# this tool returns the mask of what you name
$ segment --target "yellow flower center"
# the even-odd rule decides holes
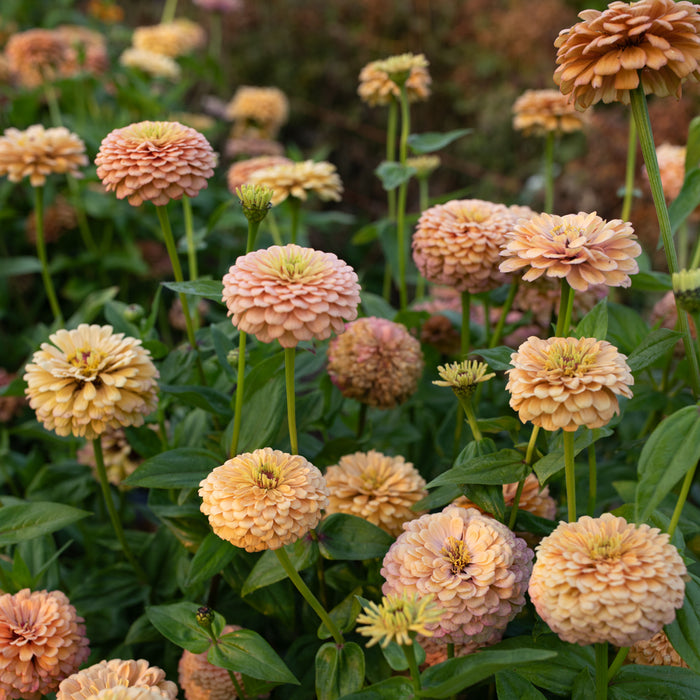
[[[104,354],[95,349],[87,348],[81,348],[73,355],[67,358],[68,363],[80,370],[82,377],[92,379],[98,374],[102,361],[104,358]]]
[[[554,343],[549,350],[544,366],[545,371],[556,371],[566,376],[583,376],[595,362],[596,358],[596,353],[589,350],[580,348],[570,343]]]
[[[452,536],[447,538],[447,542],[441,551],[444,558],[450,563],[452,573],[457,574],[463,572],[471,560],[465,542]]]
[[[179,125],[172,122],[146,121],[133,125],[131,133],[136,140],[146,142],[150,142],[159,145],[173,141],[177,137],[179,130]]]
[[[591,539],[590,546],[590,557],[596,560],[604,559],[609,560],[620,558],[622,542],[620,535],[607,536],[603,535],[599,535]]]
[[[551,232],[553,241],[559,243],[567,244],[581,237],[582,233],[581,229],[568,223],[560,223],[552,228]]]
[[[369,468],[362,473],[361,477],[364,487],[369,490],[375,490],[384,483],[384,476],[374,468]]]
[[[263,463],[257,469],[254,475],[255,483],[261,488],[269,490],[277,488],[279,484],[281,476],[279,469],[276,465],[272,465]]]

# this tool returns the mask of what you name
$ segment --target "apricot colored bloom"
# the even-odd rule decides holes
[[[676,198],[680,192],[685,176],[686,147],[664,143],[656,148],[656,153],[661,179],[663,189],[666,200],[670,202]],[[646,168],[644,168],[644,173],[646,176]]]
[[[230,192],[235,195],[238,188],[245,184],[249,183],[251,175],[259,170],[274,166],[293,163],[292,161],[284,156],[268,155],[264,155],[234,162],[227,171],[227,185]]]
[[[400,97],[400,84],[392,77],[392,73],[408,73],[405,82],[407,95],[409,102],[424,101],[430,96],[430,90],[431,78],[427,69],[429,64],[424,55],[408,53],[386,59],[373,61],[366,65],[360,72],[359,79],[358,94],[362,100],[370,106],[385,105]]]
[[[492,641],[496,632],[505,628],[509,622],[523,607],[533,554],[524,541],[513,534],[505,525],[475,510],[449,506],[440,512],[425,515],[404,525],[404,531],[390,548],[384,559],[381,574],[386,579],[382,589],[383,594],[417,593],[421,596],[433,595],[443,612],[440,622],[426,626],[435,636],[449,643],[467,645],[471,652]]]
[[[619,410],[618,395],[629,398],[633,395],[630,387],[634,381],[624,355],[608,342],[590,338],[562,338],[554,337],[544,340],[531,335],[510,358],[514,368],[507,371],[509,376],[506,390],[511,392],[510,405],[523,423],[528,422],[551,431],[561,428],[566,431],[575,431],[581,424],[591,429],[606,425]]]
[[[326,201],[340,201],[343,190],[343,185],[334,165],[325,161],[315,162],[307,159],[307,161],[286,163],[256,170],[250,175],[249,184],[268,185],[274,192],[272,204],[276,206],[291,196],[301,200],[306,200],[309,193],[315,194],[320,199]]]
[[[251,552],[279,548],[296,541],[319,523],[323,510],[328,504],[328,489],[322,473],[302,456],[287,454],[267,447],[234,457],[212,471],[200,484],[199,495],[202,499],[201,511],[208,516],[210,525],[217,536]]]
[[[148,688],[125,687],[121,686],[116,688],[109,688],[96,691],[88,696],[85,700],[163,700],[160,691]]]
[[[13,34],[6,43],[4,54],[7,59],[10,72],[21,86],[28,88],[35,88],[57,79],[61,76],[62,69],[73,51],[64,37],[52,30],[36,28]]]
[[[178,122],[154,121],[142,121],[112,131],[103,139],[95,160],[98,175],[107,191],[115,191],[117,198],[122,199],[126,197],[132,206],[139,206],[145,201],[151,201],[157,206],[163,206],[173,199],[179,199],[184,195],[194,197],[207,186],[207,179],[212,176],[217,160],[216,155],[206,138],[197,131]]]
[[[135,48],[157,53],[173,58],[187,54],[204,46],[206,42],[206,35],[204,29],[199,25],[191,20],[184,18],[178,18],[170,22],[162,23],[155,25],[138,27],[133,31],[132,44]]]
[[[24,177],[28,177],[31,185],[37,187],[45,184],[47,176],[51,174],[66,174],[78,178],[83,177],[80,168],[88,164],[84,141],[64,127],[46,128],[38,124],[21,131],[12,127],[6,129],[0,140],[0,175],[7,175],[10,182],[20,182]]]
[[[552,89],[527,90],[517,98],[513,106],[513,128],[526,134],[545,135],[549,133],[569,133],[582,130],[584,123],[584,118],[560,91]]]
[[[287,97],[278,87],[268,87],[240,86],[225,108],[226,117],[234,122],[232,133],[233,138],[248,136],[269,139],[274,139],[282,126],[286,123],[289,115],[289,105]]]
[[[651,665],[674,666],[688,668],[688,666],[671,644],[665,632],[661,630],[648,640],[643,640],[635,642],[630,648],[625,661],[642,665]]]
[[[290,244],[255,251],[239,257],[223,278],[223,300],[234,325],[244,332],[252,334],[261,342],[269,343],[277,339],[284,348],[292,348],[302,341],[328,338],[332,332],[341,333],[344,328],[344,319],[351,320],[357,316],[360,288],[354,270],[334,254]]]
[[[127,47],[120,56],[119,62],[122,66],[139,70],[155,78],[164,78],[173,81],[180,79],[181,71],[179,64],[172,58],[166,55],[152,51],[131,47]]]
[[[629,93],[641,84],[645,94],[681,96],[681,83],[685,78],[699,79],[698,60],[700,56],[700,16],[697,5],[691,2],[668,0],[643,0],[631,3],[613,2],[603,11],[588,9],[578,14],[582,21],[570,28],[561,31],[554,44],[557,49],[557,67],[553,78],[563,94],[568,94],[579,109],[583,109],[601,100],[606,103],[620,101],[627,104],[630,100]]]
[[[628,524],[624,518],[605,513],[599,518],[584,516],[574,523],[562,523],[539,544],[529,587],[529,595],[538,613],[554,632],[564,641],[584,645],[609,641],[619,647],[628,647],[638,641],[649,639],[675,618],[675,610],[683,605],[685,585],[686,567],[676,548],[670,543],[668,534],[646,524]]]
[[[411,506],[427,495],[426,482],[411,462],[406,462],[402,456],[388,456],[374,450],[359,452],[341,457],[338,464],[326,468],[325,477],[330,493],[326,513],[348,513],[359,517],[383,529],[394,537],[401,533],[403,523],[418,516]]]
[[[56,700],[88,700],[101,691],[108,689],[135,688],[149,689],[153,693],[157,693],[157,697],[167,700],[175,700],[178,690],[176,684],[166,679],[164,670],[156,666],[151,666],[145,659],[131,660],[112,659],[108,661],[101,661],[72,675],[61,682],[56,696]]]
[[[88,640],[85,636],[84,619],[76,615],[76,611],[62,591],[32,591],[24,588],[14,595],[8,593],[0,595],[0,696],[5,700],[38,700],[44,695],[54,691],[62,680],[76,671],[89,655]]]
[[[523,217],[534,216],[534,212],[525,207],[510,207],[481,200],[454,200],[431,207],[423,212],[417,224],[412,240],[413,258],[421,274],[431,283],[450,286],[462,292],[478,293],[496,288],[505,281],[505,276],[499,272],[500,250],[506,239],[506,235],[514,229],[517,222]]]
[[[26,393],[39,421],[49,430],[53,430],[59,435],[74,435],[94,439],[110,427],[141,425],[145,416],[155,409],[157,402],[157,383],[158,373],[147,350],[142,347],[140,340],[113,333],[111,326],[81,324],[74,330],[60,330],[48,337],[52,344],[44,342],[25,369]]]
[[[128,441],[123,428],[109,426],[100,436],[105,470],[109,482],[120,488],[129,488],[121,484],[129,475],[133,473],[143,460],[136,455]],[[77,451],[77,462],[90,467],[93,473],[97,479],[94,449],[93,443],[89,441]]]
[[[344,396],[381,409],[393,408],[407,400],[417,389],[424,365],[420,342],[410,334],[404,325],[377,317],[365,317],[346,325],[343,333],[331,341],[328,350],[328,372],[331,379]]]
[[[629,275],[638,273],[638,266],[635,258],[641,254],[641,249],[634,235],[631,224],[618,219],[607,221],[593,213],[581,213],[562,216],[541,214],[529,220],[520,222],[512,231],[507,233],[505,244],[500,254],[507,258],[499,267],[502,272],[514,272],[527,268],[522,280],[533,281],[544,275],[557,278],[565,278],[570,286],[577,291],[585,291],[592,285],[605,284],[609,286],[629,287],[631,283]]]

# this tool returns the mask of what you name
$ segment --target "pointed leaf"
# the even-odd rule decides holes
[[[700,165],[700,117],[696,117],[691,120],[688,129],[688,135],[686,143],[685,173]]]
[[[32,539],[56,531],[90,515],[90,512],[70,506],[51,502],[29,502],[25,503],[0,507],[0,547]]]
[[[669,206],[669,215],[672,233],[675,233],[680,226],[700,203],[700,168],[694,167],[687,172],[680,192],[676,198]]]
[[[316,531],[320,551],[322,556],[327,559],[364,560],[384,556],[395,539],[382,529],[359,517],[343,513],[333,513],[322,520]]]
[[[506,346],[499,346],[494,348],[482,349],[474,350],[472,354],[480,356],[488,365],[491,370],[498,371],[507,370],[512,368],[511,361],[511,357],[514,352],[514,350]]]
[[[17,257],[0,259],[0,278],[36,273],[42,270],[41,262],[38,258],[27,256],[19,256]]]
[[[632,282],[631,287],[638,291],[666,292],[672,289],[671,277],[670,274],[656,271],[641,271],[631,277]]]
[[[700,673],[700,584],[697,579],[691,575],[690,579],[686,584],[684,606],[677,611],[675,620],[665,627],[665,631],[674,648],[682,658],[695,673]]]
[[[463,457],[464,450],[458,457],[453,467],[434,479],[428,485],[429,489],[441,485],[456,484],[462,485],[467,484],[500,485],[507,483],[512,483],[526,477],[530,470],[529,465],[525,464],[521,453],[511,449],[503,449],[493,454],[488,454],[471,459]]]
[[[397,162],[384,161],[375,169],[375,173],[382,183],[383,188],[388,191],[394,190],[400,185],[409,181],[412,176],[417,172],[414,167],[401,164]]]
[[[546,700],[545,696],[530,682],[516,673],[507,670],[497,672],[495,676],[497,696],[499,700]]]
[[[575,329],[575,333],[578,338],[586,337],[601,340],[606,339],[608,322],[607,313],[607,299],[604,298],[599,302],[580,320]]]
[[[186,582],[187,588],[201,581],[207,580],[214,576],[227,566],[241,551],[230,543],[211,532],[204,538],[191,562]]]
[[[680,333],[669,329],[660,328],[653,331],[632,351],[627,359],[627,363],[632,372],[638,372],[651,366],[655,361],[668,353],[676,344],[681,335]]]
[[[404,677],[399,676],[389,678],[373,684],[359,691],[343,696],[342,700],[412,700],[415,696],[413,686],[410,680]]]
[[[258,560],[243,584],[241,591],[241,596],[246,596],[254,591],[287,578],[287,574],[274,551],[266,550]],[[296,571],[300,571],[314,564],[318,558],[318,545],[310,539],[304,537],[284,547]]]
[[[200,296],[215,302],[223,303],[222,296],[223,288],[223,284],[221,280],[208,280],[198,279],[200,280],[177,282],[170,281],[166,282],[162,282],[162,285],[171,290],[176,292],[194,296]]]
[[[204,449],[189,447],[183,447],[161,453],[144,461],[131,475],[124,480],[125,485],[149,488],[195,488],[216,467],[220,466],[223,462],[222,458],[216,454]]]
[[[175,644],[193,653],[198,654],[208,649],[212,641],[207,633],[197,622],[196,614],[199,606],[194,603],[182,602],[168,605],[150,606],[146,608],[146,614],[150,622],[162,635]],[[220,633],[225,623],[224,618],[215,612],[215,621],[212,626],[216,632]]]
[[[545,483],[550,477],[564,469],[564,459],[563,444],[560,436],[557,442],[559,446],[543,457],[534,464],[534,470],[541,484]],[[574,439],[574,452],[575,456],[588,447],[589,445],[602,438],[611,435],[613,431],[608,426],[591,430],[585,429],[577,433]]]
[[[698,675],[689,669],[669,666],[650,666],[631,664],[621,668],[609,685],[608,696],[610,700],[655,700],[688,700],[698,697],[699,680]]]
[[[174,396],[184,403],[204,410],[211,413],[227,418],[231,416],[231,400],[229,396],[210,387],[191,385],[175,385],[161,384],[159,388],[162,393]]]
[[[342,601],[329,611],[330,619],[335,623],[342,633],[348,632],[354,628],[356,619],[361,611],[361,606],[358,597],[362,591],[362,587],[357,587]],[[322,640],[330,638],[332,634],[323,621],[317,629],[317,637]]]
[[[441,149],[458,139],[472,132],[473,129],[464,128],[442,133],[438,132],[429,132],[421,134],[410,134],[408,137],[408,144],[412,151],[419,154],[423,154],[433,152]]]
[[[364,654],[361,647],[353,642],[347,642],[341,647],[332,642],[328,642],[320,647],[316,656],[316,692],[318,700],[337,700],[348,694],[359,691],[364,684],[365,670],[365,663]]]

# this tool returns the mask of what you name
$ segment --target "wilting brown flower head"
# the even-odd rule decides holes
[[[527,90],[517,98],[513,106],[513,128],[526,134],[545,135],[550,132],[557,133],[569,133],[582,130],[584,123],[584,117],[559,90],[550,89]]]
[[[239,257],[223,279],[223,300],[234,325],[244,332],[252,334],[261,342],[269,343],[277,339],[284,348],[294,347],[301,341],[328,338],[332,332],[341,333],[345,327],[344,320],[356,319],[360,287],[353,269],[333,254],[289,244],[255,251]]]
[[[445,642],[468,645],[472,652],[492,640],[495,630],[503,630],[509,622],[523,607],[533,554],[524,541],[516,536],[503,524],[475,510],[449,506],[440,512],[426,515],[405,524],[403,532],[389,550],[383,561],[381,573],[386,580],[382,588],[383,595],[415,592],[422,596],[433,595],[444,612],[440,622],[430,627],[436,638],[442,638]]]
[[[10,72],[21,86],[28,88],[34,88],[57,79],[61,76],[63,68],[70,59],[72,51],[70,46],[64,37],[52,30],[44,29],[31,29],[11,35],[5,47],[5,55],[8,60]]]
[[[75,209],[65,197],[58,195],[52,204],[45,208],[44,222],[44,239],[46,243],[57,241],[64,232],[72,230],[77,227],[77,213]],[[25,229],[27,234],[27,238],[31,243],[36,243],[36,213],[33,209],[27,218]]]
[[[75,608],[70,604],[68,598],[60,591],[33,591],[22,589],[17,594],[0,594],[0,696],[5,700],[39,700],[43,695],[54,691],[62,680],[76,671],[89,655],[88,640],[85,636],[84,620],[77,616]]]
[[[172,58],[163,54],[158,53],[144,49],[140,49],[133,47],[127,47],[120,56],[119,62],[122,66],[139,70],[155,78],[162,78],[174,81],[179,80],[181,73],[180,65]]]
[[[412,239],[413,258],[421,274],[431,283],[449,286],[463,292],[478,293],[496,288],[505,281],[505,276],[499,272],[500,250],[506,239],[506,234],[513,230],[517,222],[524,216],[534,216],[534,212],[524,207],[510,207],[481,200],[453,200],[443,204],[433,206],[422,213]]]
[[[379,526],[394,537],[401,533],[403,523],[419,516],[411,507],[427,494],[426,482],[412,464],[400,456],[389,456],[373,450],[368,452],[359,452],[341,457],[338,464],[326,468],[325,477],[330,493],[327,513],[350,513]]]
[[[561,31],[554,44],[557,49],[557,68],[553,77],[563,94],[571,94],[571,99],[580,110],[601,100],[606,103],[617,101],[630,103],[629,92],[641,84],[646,94],[681,96],[681,82],[687,78],[699,79],[698,60],[700,56],[700,16],[697,5],[691,2],[668,0],[643,0],[631,3],[613,2],[603,11],[589,9],[578,14],[582,21],[570,28]]]
[[[287,97],[278,87],[264,87],[240,86],[226,107],[225,116],[234,122],[232,133],[232,137],[237,138],[245,136],[251,136],[268,139],[274,139],[282,126],[286,123],[289,113],[289,105]]]
[[[506,371],[509,376],[506,390],[511,392],[510,405],[523,423],[528,421],[551,432],[561,427],[565,431],[575,431],[580,424],[590,428],[605,426],[619,410],[618,394],[629,398],[633,395],[629,387],[635,383],[624,356],[610,343],[592,338],[562,338],[554,337],[544,340],[531,335],[510,358],[513,369]]]
[[[629,275],[638,273],[638,266],[635,258],[641,254],[641,249],[634,235],[631,224],[618,219],[607,221],[593,213],[581,213],[562,216],[541,214],[529,220],[520,222],[513,231],[506,234],[506,243],[500,254],[507,258],[499,267],[502,272],[513,272],[527,268],[522,280],[531,281],[545,275],[558,278],[565,277],[569,285],[577,291],[586,291],[591,285],[606,284],[610,286],[630,287],[631,281]]]
[[[280,548],[299,539],[319,523],[323,510],[328,504],[329,491],[323,476],[319,470],[302,456],[284,453],[268,447],[234,457],[212,471],[200,484],[199,495],[202,499],[201,511],[208,516],[210,525],[217,536],[250,552]]]
[[[626,662],[644,665],[653,665],[674,666],[688,668],[688,666],[671,644],[665,632],[662,630],[649,639],[636,642],[630,647],[628,654],[626,658]]]
[[[107,476],[109,482],[122,489],[129,488],[122,485],[124,479],[134,472],[142,461],[134,452],[127,439],[126,434],[123,428],[110,426],[100,435],[104,464]],[[93,442],[89,441],[77,451],[77,462],[90,467],[96,477],[96,466]]]
[[[656,148],[656,154],[664,193],[666,200],[670,202],[676,198],[680,192],[685,176],[686,147],[664,143]],[[644,175],[648,178],[645,166],[643,169]]]
[[[423,357],[419,341],[411,335],[403,324],[376,317],[366,317],[345,325],[345,332],[331,341],[328,350],[328,372],[331,379],[344,396],[381,409],[393,408],[407,400],[417,389],[424,365]]]
[[[157,25],[137,27],[134,31],[132,38],[132,44],[135,48],[157,53],[173,58],[187,54],[204,46],[206,42],[206,35],[203,28],[195,22],[185,18],[178,18],[170,22],[162,23]]]
[[[262,155],[233,163],[227,172],[227,185],[230,192],[235,195],[237,189],[243,185],[249,183],[251,175],[256,171],[274,166],[288,164],[293,162],[284,156],[268,155]]]
[[[628,524],[624,518],[605,513],[599,518],[584,516],[574,523],[562,523],[537,547],[537,555],[530,582],[529,595],[538,613],[555,633],[564,641],[584,645],[609,641],[619,647],[628,647],[638,641],[648,639],[674,619],[676,609],[683,605],[686,567],[676,548],[669,543],[669,535],[645,524]]]
[[[109,661],[102,661],[80,671],[65,679],[59,686],[57,694],[57,700],[89,700],[95,693],[104,689],[139,688],[146,688],[159,693],[160,698],[167,700],[175,700],[178,690],[176,684],[165,679],[165,671],[156,666],[150,666],[145,659],[130,660],[113,659]]]
[[[66,174],[78,178],[83,177],[79,169],[89,163],[85,152],[85,145],[81,139],[64,127],[58,127],[45,129],[42,125],[33,125],[22,131],[11,127],[6,130],[0,140],[0,175],[7,175],[11,182],[20,182],[24,177],[28,177],[32,186],[37,187],[45,184],[47,176],[51,174]]]
[[[373,61],[365,66],[360,72],[359,79],[358,94],[362,100],[371,106],[385,105],[400,97],[400,85],[391,76],[390,72],[407,73],[405,81],[407,95],[409,102],[413,102],[427,100],[430,95],[431,78],[427,70],[428,62],[423,54],[416,55],[408,53],[386,59]]]
[[[113,333],[111,326],[81,324],[74,330],[60,330],[48,337],[52,343],[42,343],[41,349],[34,354],[32,363],[27,364],[24,378],[28,384],[26,393],[39,421],[59,435],[74,435],[94,439],[110,427],[141,425],[145,415],[156,409],[158,373],[147,350],[142,347],[140,340]]]
[[[138,206],[145,201],[151,201],[158,206],[163,206],[173,199],[179,199],[184,195],[194,197],[207,186],[207,179],[212,176],[217,159],[212,147],[202,134],[177,122],[162,122],[144,121],[114,130],[103,139],[95,160],[97,174],[108,191],[114,191],[119,199],[127,198],[131,206]]]
[[[272,166],[255,170],[250,176],[248,182],[252,184],[265,185],[271,188],[274,192],[272,204],[276,206],[291,196],[301,200],[306,200],[309,193],[314,194],[322,200],[327,201],[340,201],[343,190],[343,185],[334,165],[326,161],[315,162],[308,160],[300,162],[292,162]]]

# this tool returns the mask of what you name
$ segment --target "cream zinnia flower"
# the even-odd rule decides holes
[[[609,286],[629,287],[631,283],[629,275],[637,273],[639,269],[635,258],[641,254],[641,248],[637,242],[630,223],[619,220],[605,221],[596,212],[561,215],[541,214],[527,221],[522,221],[510,232],[506,234],[506,243],[500,254],[508,258],[499,266],[502,272],[514,272],[527,267],[522,279],[526,281],[535,280],[544,275],[559,278],[565,277],[570,286],[577,291],[585,291],[592,285],[605,284]]]
[[[291,196],[305,201],[311,192],[324,201],[340,201],[343,190],[343,185],[334,165],[326,161],[316,162],[308,160],[301,162],[291,162],[259,169],[251,173],[248,182],[252,184],[265,185],[271,188],[274,192],[272,203],[274,207]]]
[[[121,687],[98,690],[89,696],[84,700],[162,700],[163,696],[159,691],[149,688]]]
[[[392,100],[400,98],[400,87],[396,80],[392,79],[390,72],[408,72],[405,82],[407,95],[409,102],[422,101],[429,98],[431,79],[427,69],[429,63],[423,54],[416,55],[408,53],[380,60],[372,61],[361,70],[359,78],[358,94],[363,101],[372,106],[389,104]]]
[[[427,494],[426,482],[410,462],[406,462],[402,456],[389,456],[373,450],[367,452],[359,452],[341,457],[338,464],[326,467],[325,476],[330,493],[326,514],[339,512],[355,515],[383,529],[393,536],[401,534],[403,523],[419,516],[411,507]]]
[[[44,695],[54,691],[62,680],[76,671],[89,655],[88,640],[85,636],[85,626],[66,596],[60,591],[33,591],[22,589],[17,594],[0,594],[0,696],[5,700],[38,700]]]
[[[172,81],[176,81],[180,78],[181,72],[179,64],[172,58],[163,54],[143,49],[132,47],[128,47],[122,53],[119,59],[119,63],[123,66],[140,70],[154,78],[164,78]]]
[[[137,27],[134,31],[132,38],[134,48],[161,54],[173,58],[184,55],[204,46],[206,42],[206,35],[203,28],[196,23],[185,18],[178,18],[170,22],[162,23],[157,25]]]
[[[287,97],[278,87],[264,87],[240,86],[225,109],[226,117],[234,122],[232,137],[253,136],[268,139],[274,139],[282,126],[286,123],[289,113],[289,105]]]
[[[155,410],[158,373],[147,350],[142,347],[140,340],[113,333],[112,327],[82,324],[73,330],[60,330],[48,337],[52,344],[43,343],[26,368],[24,379],[28,384],[26,393],[39,421],[59,435],[74,435],[94,439],[110,427],[141,425],[146,415]]]
[[[529,595],[538,613],[555,633],[564,641],[584,645],[609,641],[619,647],[628,647],[638,641],[650,638],[674,619],[676,609],[683,605],[686,567],[676,548],[670,544],[668,535],[646,525],[628,524],[624,518],[605,513],[599,518],[584,516],[574,523],[562,523],[537,546],[537,556],[530,581]]]
[[[199,509],[209,518],[209,523],[216,535],[249,552],[280,548],[299,539],[319,523],[323,510],[328,504],[328,488],[320,471],[302,456],[284,453],[268,447],[236,456],[215,469],[200,483],[199,495],[203,501]]]
[[[514,368],[507,371],[509,376],[506,390],[511,392],[510,405],[523,423],[530,422],[551,432],[561,427],[565,431],[575,431],[581,424],[591,429],[606,425],[619,410],[618,395],[630,398],[634,381],[624,356],[610,343],[592,338],[562,338],[554,337],[544,340],[531,335],[510,358]]]
[[[357,316],[360,288],[354,270],[333,254],[289,244],[283,247],[275,246],[240,256],[223,279],[223,300],[234,325],[244,332],[252,334],[261,342],[269,343],[277,339],[284,348],[294,347],[301,341],[328,338],[332,332],[343,333],[344,319],[351,320]]]
[[[227,185],[230,192],[235,195],[238,188],[245,184],[248,184],[252,175],[257,171],[274,166],[292,164],[291,160],[283,156],[268,155],[265,155],[238,161],[232,164],[227,172]]]
[[[628,662],[643,665],[653,665],[672,666],[688,668],[688,666],[671,644],[665,632],[662,630],[649,639],[636,642],[630,648],[626,660]]]
[[[557,68],[553,77],[563,94],[570,94],[578,109],[583,109],[601,100],[606,103],[617,101],[630,103],[629,92],[641,84],[646,94],[681,96],[681,82],[686,78],[699,79],[698,62],[700,55],[700,15],[697,5],[691,2],[668,0],[643,0],[633,3],[613,2],[603,11],[589,9],[578,14],[582,21],[570,28],[561,31],[554,44],[557,49]]]
[[[582,130],[584,123],[584,117],[559,90],[527,90],[517,98],[513,106],[513,128],[526,134],[545,135],[550,132],[557,133],[569,133]]]
[[[107,191],[115,191],[118,199],[127,198],[131,206],[138,206],[145,201],[151,201],[158,206],[166,205],[171,199],[179,199],[184,195],[194,197],[207,186],[207,181],[213,174],[216,163],[216,155],[206,138],[198,132],[177,122],[162,122],[144,121],[114,130],[103,139],[95,160],[98,175]]]

